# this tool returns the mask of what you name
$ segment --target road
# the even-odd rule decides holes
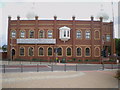
[[[18,72],[38,72],[53,71],[90,71],[97,70],[114,69],[118,69],[118,65],[114,64],[104,64],[104,68],[103,65],[99,64],[20,64],[14,65],[16,64],[11,64],[9,65],[2,65],[0,69],[0,71],[1,69],[3,73],[7,73]],[[120,66],[119,67],[120,69]]]

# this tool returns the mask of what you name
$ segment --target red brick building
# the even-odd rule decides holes
[[[104,54],[104,58],[114,54],[115,53],[113,35],[113,22],[103,22],[103,18],[102,17],[97,21],[94,20],[94,17],[91,17],[91,20],[75,20],[75,18],[73,15],[72,20],[57,20],[57,16],[54,16],[54,20],[42,20],[38,19],[38,16],[35,17],[35,20],[20,20],[20,18],[18,15],[17,20],[11,20],[11,17],[8,17],[8,58],[11,58],[13,55],[13,59],[23,59],[30,60],[34,59],[51,60],[56,60],[56,58],[60,60],[64,59],[65,57],[66,61],[73,60],[77,61],[81,60],[83,61],[88,59],[89,60],[99,60],[100,63],[102,59],[101,52],[102,50]]]

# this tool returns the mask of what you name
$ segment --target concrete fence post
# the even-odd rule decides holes
[[[66,71],[66,64],[64,64],[64,71]]]
[[[39,67],[37,63],[37,72],[39,72]]]
[[[5,63],[3,66],[4,74],[6,72],[5,69]]]
[[[23,72],[23,65],[21,63],[21,72]]]
[[[76,65],[76,72],[77,70],[77,63]]]

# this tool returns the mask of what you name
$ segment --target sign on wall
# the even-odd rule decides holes
[[[56,39],[17,39],[17,44],[56,44]]]

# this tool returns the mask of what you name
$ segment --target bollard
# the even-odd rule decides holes
[[[64,71],[66,71],[66,64],[64,64]]]
[[[77,70],[77,63],[76,65],[76,72]]]
[[[37,72],[39,72],[39,67],[37,63]]]
[[[23,72],[23,67],[21,63],[21,72]]]
[[[3,65],[4,71],[5,74],[5,64]]]

